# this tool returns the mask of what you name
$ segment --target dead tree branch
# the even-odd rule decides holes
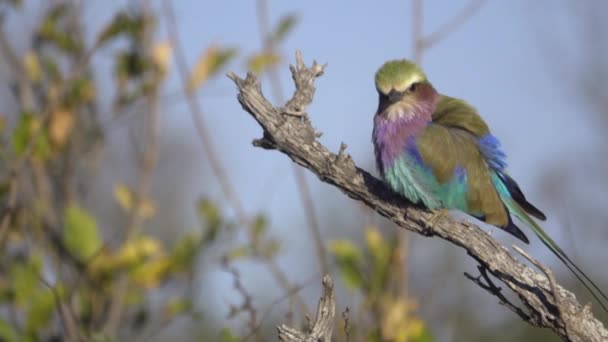
[[[431,213],[408,202],[391,191],[383,182],[356,166],[350,156],[344,152],[344,145],[336,155],[319,142],[305,109],[312,101],[315,91],[314,80],[323,74],[324,67],[315,62],[310,68],[304,65],[301,55],[296,53],[297,65],[290,68],[296,88],[293,96],[284,107],[275,107],[263,96],[260,81],[251,72],[244,80],[232,73],[227,74],[238,87],[238,100],[246,111],[259,123],[263,130],[263,137],[253,141],[254,146],[278,150],[290,157],[293,161],[314,173],[324,182],[334,185],[348,196],[365,204],[401,227],[425,236],[437,236],[465,249],[469,255],[478,261],[480,265],[517,295],[526,309],[527,322],[536,326],[549,328],[566,341],[608,341],[608,331],[600,321],[595,318],[589,304],[583,307],[572,293],[557,284],[552,285],[548,277],[519,262],[506,248],[479,227],[469,222],[460,222],[448,217],[440,219],[432,226],[428,225]],[[557,310],[556,297],[561,310]]]
[[[319,301],[315,321],[310,332],[306,333],[285,325],[282,325],[277,328],[279,339],[284,342],[330,342],[334,326],[335,310],[335,299],[333,289],[333,282],[329,275],[325,275],[322,281],[323,289],[323,295]]]

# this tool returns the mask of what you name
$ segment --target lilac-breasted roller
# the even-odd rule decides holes
[[[528,237],[513,223],[512,215],[529,227],[540,239],[575,275],[607,311],[606,307],[591,288],[592,287],[608,302],[607,297],[532,218],[546,220],[545,215],[527,200],[517,183],[506,173],[506,157],[497,138],[491,133],[488,126],[473,107],[464,101],[438,93],[418,66],[407,60],[394,60],[384,64],[375,74],[375,82],[379,97],[379,105],[374,118],[373,139],[377,168],[384,181],[396,192],[414,203],[420,203],[431,210],[457,209],[488,223],[501,228],[528,244]],[[590,283],[590,287],[582,278]]]

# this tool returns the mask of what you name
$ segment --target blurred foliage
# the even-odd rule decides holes
[[[349,335],[356,340],[406,342],[404,341],[425,342],[433,341],[430,331],[422,319],[415,314],[416,302],[414,298],[410,297],[398,286],[400,273],[392,272],[398,262],[399,246],[396,239],[386,240],[376,226],[367,226],[364,231],[365,235],[364,245],[360,247],[350,240],[335,240],[330,243],[329,249],[334,257],[339,271],[346,286],[363,298],[360,308],[348,308],[353,312],[362,312],[362,315],[357,315],[357,320],[350,319],[348,323],[353,326]]]

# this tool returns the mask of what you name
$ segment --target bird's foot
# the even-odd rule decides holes
[[[425,229],[428,230],[432,230],[432,227],[438,223],[440,221],[445,218],[449,216],[449,210],[444,208],[440,209],[436,209],[432,210],[432,215],[425,223]]]

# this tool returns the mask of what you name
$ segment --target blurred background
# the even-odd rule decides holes
[[[476,264],[461,250],[443,241],[407,234],[292,163],[285,155],[252,147],[251,140],[261,136],[261,129],[237,103],[235,86],[224,74],[230,70],[242,76],[249,70],[260,75],[266,96],[279,107],[292,95],[293,87],[288,69],[298,48],[307,62],[328,63],[325,75],[318,80],[316,96],[308,111],[315,128],[325,134],[319,140],[335,152],[343,141],[357,165],[375,173],[371,140],[372,119],[377,103],[372,75],[385,60],[408,57],[419,62],[439,92],[465,99],[478,108],[509,155],[509,170],[530,199],[547,214],[546,230],[603,289],[608,287],[606,242],[608,157],[605,132],[608,127],[608,22],[606,1],[471,1],[405,0],[377,2],[351,1],[115,1],[1,0],[0,5],[0,197],[0,341],[92,340],[97,341],[207,341],[276,340],[275,326],[284,322],[303,328],[321,296],[321,276],[328,272],[336,282],[338,312],[348,312],[348,329],[342,315],[336,320],[335,339],[357,341],[498,341],[556,339],[550,332],[529,326],[462,275],[464,271],[476,275]],[[586,292],[558,261],[534,237],[527,249],[555,271],[559,282],[575,292],[582,303],[591,301]],[[517,241],[495,229],[492,234],[508,246]]]

